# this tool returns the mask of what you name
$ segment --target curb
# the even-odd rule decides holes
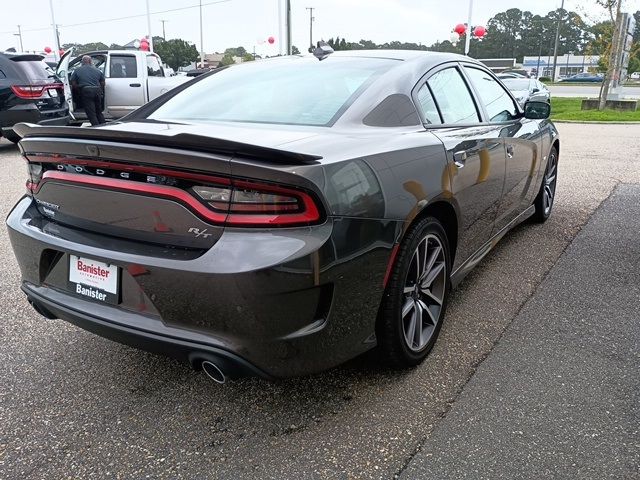
[[[571,120],[567,120],[555,119],[551,118],[552,123],[562,123],[585,124],[594,124],[615,125],[640,125],[640,121],[591,121]]]

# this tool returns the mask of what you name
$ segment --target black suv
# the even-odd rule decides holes
[[[34,54],[0,53],[0,135],[15,143],[21,139],[13,130],[13,125],[22,122],[50,125],[67,125],[70,119],[67,103],[65,99],[63,84],[43,60],[43,56]]]

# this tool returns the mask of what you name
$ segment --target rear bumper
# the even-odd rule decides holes
[[[208,356],[240,375],[259,375],[265,377],[286,377],[313,373],[335,366],[375,346],[375,321],[383,291],[382,284],[388,258],[400,225],[390,221],[345,219],[335,225],[331,219],[321,226],[270,232],[226,231],[214,246],[196,258],[176,259],[176,254],[151,256],[152,248],[137,243],[91,235],[87,232],[73,231],[40,215],[31,198],[25,196],[14,208],[7,219],[9,236],[22,273],[23,289],[33,303],[57,317],[108,338],[143,349],[179,358],[196,364]],[[99,303],[72,295],[66,288],[69,254],[84,256],[119,266],[122,270],[122,300],[118,306]]]
[[[0,112],[0,130],[13,132],[13,126],[19,123],[23,122],[43,125],[56,126],[64,126],[69,124],[70,118],[68,108],[61,108],[54,110],[40,110],[33,104],[22,104]]]
[[[249,376],[257,376],[269,379],[272,377],[251,364],[241,357],[223,349],[205,344],[157,334],[117,324],[94,316],[87,312],[75,310],[55,301],[56,292],[44,287],[37,287],[28,283],[23,283],[22,288],[28,299],[40,313],[48,313],[47,317],[63,319],[81,328],[114,341],[147,351],[172,357],[189,363],[198,370],[202,361],[207,360],[211,361],[221,368],[227,377],[234,378]]]

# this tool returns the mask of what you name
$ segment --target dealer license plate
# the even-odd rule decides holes
[[[73,255],[69,255],[69,286],[72,292],[82,297],[92,300],[105,303],[116,304],[119,302],[119,270],[117,266],[104,263],[99,261]]]

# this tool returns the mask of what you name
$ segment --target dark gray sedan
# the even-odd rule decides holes
[[[541,223],[549,217],[555,195],[559,140],[546,103],[526,102],[524,109],[484,65],[458,55],[407,51],[358,51],[287,57],[238,65],[203,75],[139,109],[119,123],[96,128],[19,126],[20,146],[28,165],[27,193],[7,217],[10,239],[22,272],[22,288],[33,307],[45,317],[63,319],[95,333],[134,346],[184,359],[219,381],[242,375],[277,377],[307,374],[334,366],[376,347],[380,358],[397,368],[418,365],[431,350],[443,323],[449,292],[512,227],[530,218]]]

